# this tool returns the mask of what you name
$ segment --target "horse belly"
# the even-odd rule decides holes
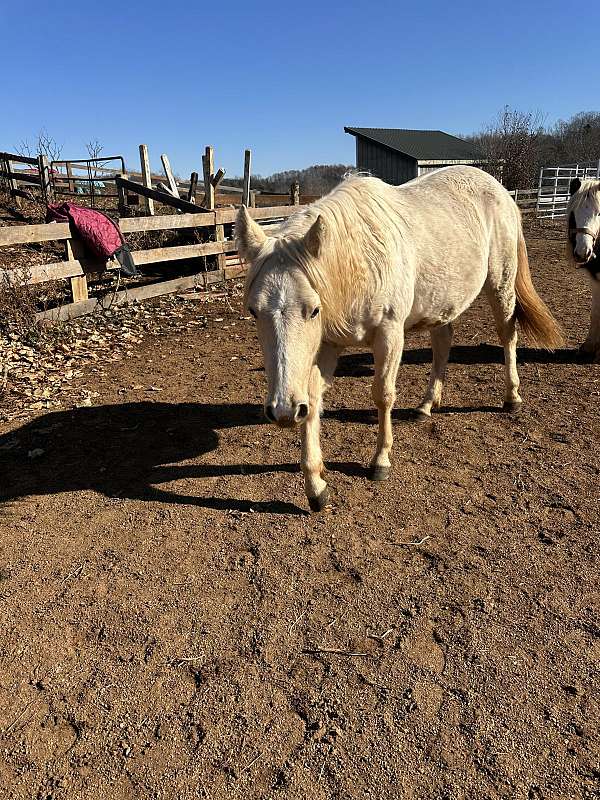
[[[412,308],[406,321],[405,328],[415,330],[448,324],[458,318],[474,301],[479,294],[484,284],[488,269],[483,262],[478,266],[462,274],[446,272],[434,274],[430,271],[418,275],[415,284],[415,290]]]

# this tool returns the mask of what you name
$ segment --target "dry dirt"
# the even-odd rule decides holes
[[[252,324],[224,305],[186,304],[187,321],[207,313],[209,323],[146,338],[126,360],[107,363],[104,375],[84,370],[79,385],[94,394],[94,406],[63,410],[1,425],[0,609],[0,798],[44,799],[207,798],[463,800],[574,800],[600,797],[598,524],[600,491],[598,456],[600,366],[584,362],[574,351],[586,330],[589,300],[585,283],[563,262],[560,243],[530,236],[529,245],[536,284],[566,328],[569,348],[551,355],[522,347],[519,368],[526,405],[520,416],[503,416],[501,358],[486,306],[478,302],[458,326],[443,408],[429,424],[414,424],[408,413],[424,392],[430,355],[425,335],[410,336],[399,377],[393,475],[386,484],[371,484],[364,475],[377,436],[370,399],[371,357],[360,353],[343,357],[324,420],[323,443],[336,505],[323,515],[307,515],[295,435],[267,427],[260,413],[264,378]]]

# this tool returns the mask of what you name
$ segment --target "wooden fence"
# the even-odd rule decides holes
[[[106,265],[85,255],[78,240],[73,238],[68,223],[56,223],[0,227],[0,247],[55,242],[64,243],[65,255],[63,260],[28,268],[25,275],[20,269],[0,271],[0,281],[19,282],[34,284],[66,279],[70,280],[73,302],[41,313],[38,317],[66,320],[92,312],[99,306],[106,307],[136,299],[141,300],[200,285],[204,287],[244,274],[244,266],[237,257],[234,264],[227,263],[226,256],[236,254],[235,241],[225,238],[224,226],[234,223],[237,212],[235,208],[223,208],[205,212],[125,218],[117,220],[122,234],[189,229],[200,229],[206,232],[209,241],[188,245],[154,248],[132,251],[135,265],[170,262],[209,256],[218,256],[218,269],[209,271],[203,270],[193,274],[114,292],[114,287],[103,297],[89,298],[88,283],[98,278]],[[277,224],[298,210],[298,206],[281,206],[277,207],[247,209],[253,218],[267,224]]]

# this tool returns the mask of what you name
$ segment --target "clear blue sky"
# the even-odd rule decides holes
[[[64,146],[63,157],[85,157],[84,142],[97,136],[108,154],[123,154],[130,166],[138,164],[137,144],[148,143],[153,167],[159,167],[159,154],[166,151],[176,172],[201,171],[201,152],[206,143],[215,146],[216,162],[231,176],[242,172],[244,147],[253,148],[253,171],[261,174],[318,163],[354,163],[354,139],[343,132],[343,125],[442,129],[454,133],[469,133],[490,121],[505,103],[522,110],[542,110],[550,123],[581,110],[597,110],[600,103],[600,2],[583,3],[584,13],[578,17],[567,0],[535,0],[371,2],[307,0],[187,2],[144,0],[16,3],[0,0],[1,59],[0,149],[13,149],[24,137],[32,140],[42,126]]]

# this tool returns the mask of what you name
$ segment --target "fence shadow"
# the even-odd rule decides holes
[[[250,404],[176,404],[141,402],[76,409],[44,415],[7,434],[0,436],[0,501],[7,502],[28,496],[87,490],[91,489],[107,496],[192,505],[220,510],[267,511],[271,513],[302,514],[307,512],[293,504],[282,502],[254,502],[239,499],[182,495],[153,485],[189,477],[198,479],[228,475],[256,474],[279,471],[296,472],[298,464],[256,465],[235,464],[231,465],[178,464],[215,450],[219,442],[218,430],[263,424],[262,407]],[[45,451],[38,457],[30,458],[38,449]]]
[[[562,349],[551,352],[533,348],[518,348],[517,357],[519,364],[535,363],[540,364],[565,364],[584,365],[590,362],[590,357],[582,354],[577,349]],[[451,348],[449,364],[482,364],[503,363],[504,357],[502,348],[498,345],[481,344],[477,345],[458,345]],[[355,353],[341,356],[335,375],[341,377],[368,377],[373,375],[373,358],[370,352]],[[416,348],[404,351],[402,360],[404,364],[423,365],[430,365],[432,356],[430,348]]]

